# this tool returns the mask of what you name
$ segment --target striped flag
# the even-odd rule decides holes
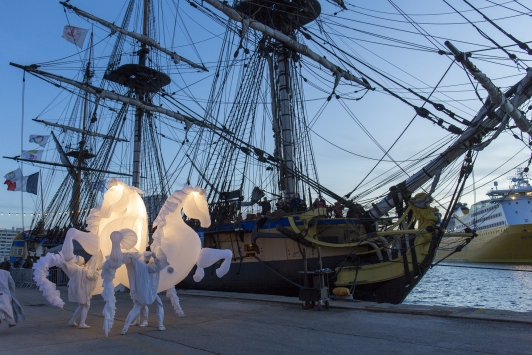
[[[39,178],[40,173],[38,172],[28,176],[22,176],[20,169],[18,169],[5,175],[6,179],[7,180],[3,183],[8,185],[8,191],[21,191],[31,193],[37,195],[38,188]],[[9,176],[18,178],[11,180],[6,178]],[[17,173],[21,174],[17,176]]]

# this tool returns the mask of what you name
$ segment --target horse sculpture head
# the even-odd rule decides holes
[[[205,191],[199,187],[192,188],[185,185],[182,191],[188,195],[188,198],[184,200],[183,207],[183,211],[187,217],[199,220],[201,227],[205,228],[209,227],[211,223],[209,211],[208,204]]]
[[[108,183],[109,189],[105,192],[102,205],[92,209],[87,219],[89,225],[87,229],[100,237],[100,246],[104,256],[110,254],[112,247],[110,236],[112,232],[121,230],[126,228],[134,231],[137,235],[137,242],[134,247],[138,250],[145,250],[148,240],[148,221],[146,209],[143,201],[139,195],[145,192],[137,188],[132,187],[116,179],[111,179]]]

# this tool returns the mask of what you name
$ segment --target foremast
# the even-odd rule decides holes
[[[72,191],[71,210],[71,225],[75,226],[79,225],[81,191],[82,181],[82,172],[81,167],[85,165],[85,160],[94,157],[88,154],[86,147],[86,137],[85,133],[87,130],[87,121],[89,114],[89,94],[85,91],[83,101],[83,114],[81,134],[81,139],[79,143],[79,151],[77,155],[73,152],[76,159],[76,173],[74,177],[74,182]],[[93,35],[92,32],[89,47],[89,58],[86,65],[84,78],[87,85],[91,85],[92,73],[91,65],[92,61],[92,51]]]

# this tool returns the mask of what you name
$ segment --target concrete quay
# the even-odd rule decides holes
[[[161,295],[165,309],[165,331],[157,331],[155,307],[150,307],[149,327],[131,326],[127,335],[119,335],[132,304],[128,293],[117,293],[115,325],[106,339],[102,329],[103,317],[101,313],[104,303],[100,295],[93,297],[87,321],[91,329],[68,328],[67,323],[77,305],[67,302],[63,311],[49,305],[37,289],[17,289],[17,296],[23,305],[26,313],[26,320],[13,328],[8,328],[4,321],[0,326],[0,354],[68,354],[72,355],[91,354],[176,354],[188,355],[225,354],[355,354],[532,354],[532,313],[481,309],[380,304],[352,301],[331,301],[331,308],[320,312],[316,308],[304,311],[298,299],[289,297],[187,290],[178,292],[186,317],[180,319],[173,311],[169,299]],[[66,287],[60,287],[62,299],[67,299]]]

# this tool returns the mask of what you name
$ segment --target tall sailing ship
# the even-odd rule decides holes
[[[428,35],[412,17],[391,1],[396,16],[411,29],[387,28],[388,35],[365,31],[358,13],[374,19],[385,15],[342,1],[294,0],[245,0],[232,3],[208,0],[181,3],[128,0],[121,21],[112,22],[84,11],[68,1],[61,3],[70,19],[78,15],[95,29],[87,47],[69,58],[37,64],[10,64],[57,87],[62,95],[74,98],[60,116],[47,111],[33,120],[55,130],[53,158],[31,163],[66,170],[60,186],[42,192],[47,205],[31,224],[34,237],[61,232],[72,226],[83,229],[88,212],[101,198],[99,188],[106,179],[116,177],[143,190],[151,223],[168,195],[182,183],[203,186],[207,191],[213,225],[204,231],[191,220],[206,247],[232,250],[234,256],[229,273],[219,281],[210,271],[198,285],[189,276],[178,287],[297,295],[304,254],[310,270],[332,270],[327,275],[330,285],[347,287],[356,299],[400,304],[430,268],[442,238],[453,236],[464,246],[478,235],[473,228],[453,233],[445,231],[451,214],[439,218],[437,209],[453,212],[479,153],[504,132],[518,129],[523,132],[519,139],[526,141],[532,125],[519,108],[530,104],[532,73],[518,57],[527,47],[523,41],[510,48],[482,45],[480,52],[463,52],[456,48],[475,46],[470,42]],[[476,60],[500,60],[482,51],[507,51],[518,69],[517,82],[500,91],[486,75],[472,63]],[[453,69],[458,69],[460,83],[472,77],[481,85],[470,90],[479,100],[476,111],[460,102],[464,94],[443,84]],[[405,66],[415,64],[401,58],[408,52],[416,62],[430,63],[433,86],[417,79],[392,61],[402,59]],[[323,182],[335,163],[335,179],[348,181],[351,192],[335,192]],[[385,58],[363,46],[368,42],[401,52]],[[62,70],[81,57],[80,74],[75,79],[65,76]],[[325,158],[312,142],[318,139],[339,149]],[[355,48],[363,48],[384,65],[384,69],[365,59]],[[186,46],[176,43],[176,31],[183,30],[179,40],[189,40]],[[258,204],[268,201],[273,209],[261,211]],[[427,44],[411,41],[405,36],[423,37]],[[400,103],[401,109],[388,110],[386,106]],[[494,10],[488,5],[475,11]],[[354,139],[362,144],[344,145]],[[356,131],[347,122],[356,122]],[[317,169],[320,162],[328,168]]]

